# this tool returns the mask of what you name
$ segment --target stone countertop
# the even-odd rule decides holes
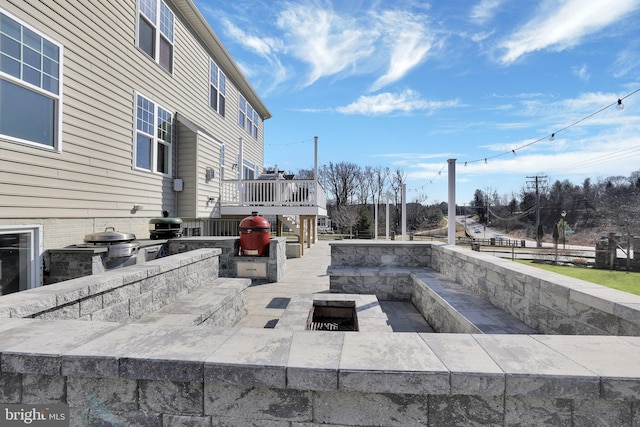
[[[256,387],[260,386],[308,390],[334,390],[410,394],[469,394],[591,399],[640,399],[640,337],[494,335],[293,331],[286,330],[235,328],[214,328],[202,326],[168,327],[164,325],[129,325],[103,322],[65,321],[45,321],[30,319],[1,319],[0,370],[4,372],[89,377],[114,377],[176,381],[210,382]]]

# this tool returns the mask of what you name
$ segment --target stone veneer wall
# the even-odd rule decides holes
[[[469,251],[464,248],[445,245],[433,245],[430,267],[442,273],[450,279],[467,287],[487,301],[521,320],[542,333],[568,335],[613,335],[640,336],[640,296],[513,262],[486,254]]]
[[[402,269],[406,274],[407,268],[431,268],[443,274],[449,279],[464,286],[485,300],[515,317],[542,333],[569,335],[623,335],[640,336],[640,296],[608,288],[588,282],[564,276],[483,253],[471,251],[467,248],[434,243],[412,242],[386,242],[355,241],[332,243],[331,269],[340,268],[376,267],[380,270],[371,280],[378,281],[376,293],[383,300],[386,292],[390,295],[394,294],[393,285],[405,290],[405,276],[394,281],[394,269]],[[346,292],[357,293],[355,280],[345,277],[332,277]],[[390,299],[405,299],[403,294]]]
[[[638,425],[640,418],[640,337],[625,337],[494,335],[292,331],[250,328],[218,328],[74,321],[41,321],[33,319],[3,319],[0,340],[0,403],[64,403],[70,406],[71,426],[112,425],[135,426],[272,426],[309,427],[318,425],[351,426],[545,425]]]
[[[292,331],[275,329],[227,328],[55,320],[0,318],[0,403],[64,403],[70,406],[71,426],[104,425],[173,426],[266,426],[309,427],[321,424],[339,426],[547,425],[638,425],[640,421],[640,337],[442,334]],[[5,310],[9,296],[0,297],[0,314]],[[399,256],[407,249],[399,248],[387,261]]]
[[[73,319],[99,321],[126,322],[137,319],[160,308],[179,297],[218,277],[218,261],[219,249],[201,249],[190,252],[163,258],[136,265],[70,280],[7,295],[0,297],[0,318],[8,318]]]
[[[239,239],[226,237],[186,237],[182,238],[172,238],[167,242],[169,254],[176,254],[202,248],[217,248],[221,250],[220,259],[220,269],[219,273],[220,277],[239,277],[237,274],[237,261],[248,262],[266,263],[267,275],[266,280],[270,282],[277,282],[284,276],[286,269],[286,238],[282,237],[276,237],[271,239],[269,243],[268,256],[264,257],[255,257],[239,256]]]

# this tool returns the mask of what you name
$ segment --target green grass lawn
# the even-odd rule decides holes
[[[635,294],[640,296],[640,273],[636,272],[631,272],[603,270],[588,268],[581,268],[533,263],[530,261],[518,261],[532,266],[579,279]]]

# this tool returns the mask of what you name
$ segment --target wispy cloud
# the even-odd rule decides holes
[[[585,64],[580,65],[582,66],[578,66],[572,67],[572,73],[578,77],[581,81],[588,82],[590,79],[591,75],[589,71],[588,66]]]
[[[617,0],[613,2],[574,0],[553,1],[547,0],[539,9],[536,15],[513,34],[499,44],[499,48],[504,52],[499,59],[502,64],[511,64],[526,54],[546,49],[557,51],[562,51],[578,44],[583,38],[604,28],[622,19],[636,10],[640,7],[640,0]]]
[[[387,92],[374,95],[360,97],[354,102],[346,106],[336,108],[337,112],[344,114],[379,115],[397,113],[406,113],[418,111],[431,111],[444,108],[454,107],[458,105],[458,100],[442,101],[429,101],[422,98],[420,94],[412,90],[408,89],[399,93],[393,93]]]
[[[305,85],[310,85],[322,77],[334,75],[343,72],[348,74],[357,72],[357,64],[366,59],[374,52],[374,42],[379,36],[375,28],[365,27],[355,17],[338,15],[328,4],[288,4],[286,8],[280,11],[277,22],[278,27],[284,31],[284,43],[288,46],[287,53],[310,66],[310,71],[306,79]]]
[[[470,13],[470,19],[475,22],[479,24],[483,24],[492,19],[500,7],[504,2],[504,0],[481,0],[477,5],[473,7]]]
[[[408,73],[426,60],[432,47],[437,44],[435,32],[429,28],[428,8],[418,7],[411,9],[385,8],[384,3],[376,3],[368,8],[323,0],[305,0],[298,2],[273,2],[261,9],[267,16],[260,16],[260,20],[271,20],[273,26],[248,25],[246,18],[233,16],[234,21],[241,22],[243,26],[224,17],[217,16],[209,6],[202,9],[221,23],[225,35],[245,50],[265,60],[263,74],[277,76],[270,86],[275,86],[288,79],[297,78],[297,85],[304,87],[310,86],[322,78],[331,77],[338,79],[356,75],[370,77],[369,91],[376,91],[402,79]],[[298,73],[293,73],[297,62],[307,67],[297,67]],[[250,73],[249,67],[243,67]]]
[[[371,90],[375,91],[389,84],[399,80],[412,69],[424,61],[431,48],[433,37],[425,27],[424,18],[403,11],[386,11],[379,15],[380,27],[383,40],[388,40],[388,67],[386,73],[378,78],[372,85]]]
[[[613,73],[614,77],[619,78],[625,77],[635,72],[635,75],[631,75],[632,78],[636,78],[640,77],[640,41],[636,41],[631,43],[630,47],[620,52],[617,56],[614,65],[614,71]]]

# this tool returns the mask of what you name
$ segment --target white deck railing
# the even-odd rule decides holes
[[[222,206],[286,206],[290,207],[303,206],[312,206],[326,208],[326,192],[316,180],[298,180],[275,179],[271,180],[222,180],[221,201]]]

